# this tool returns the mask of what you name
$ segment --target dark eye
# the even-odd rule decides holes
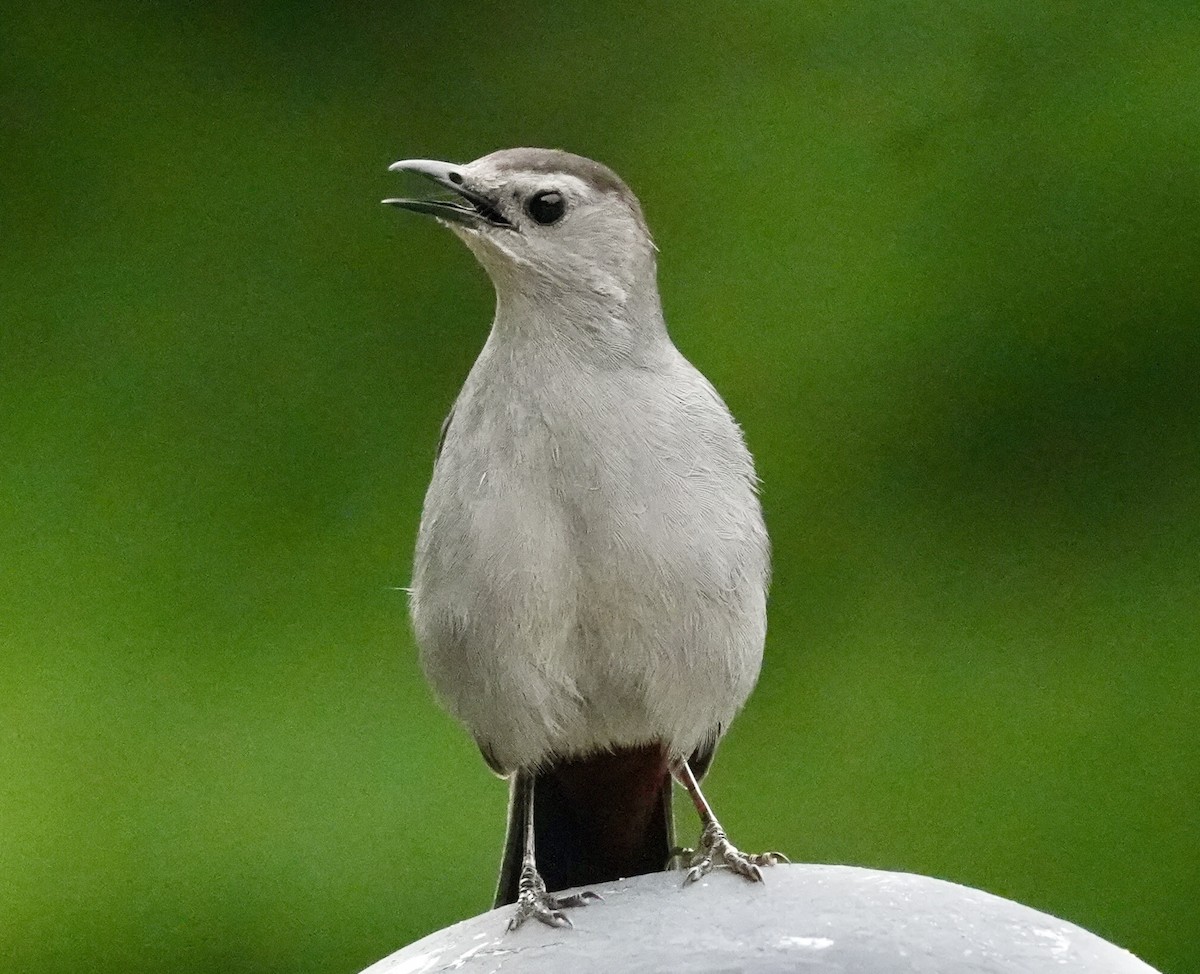
[[[552,224],[561,218],[565,211],[566,203],[562,195],[555,191],[541,191],[532,196],[528,201],[525,208],[529,215],[538,223],[544,225]]]

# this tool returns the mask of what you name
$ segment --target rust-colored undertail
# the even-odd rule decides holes
[[[535,772],[534,825],[536,864],[549,892],[664,870],[675,843],[671,808],[671,785],[666,748],[653,744],[560,760]],[[514,788],[511,795],[506,840],[495,906],[516,903],[523,855],[526,810],[522,789]]]

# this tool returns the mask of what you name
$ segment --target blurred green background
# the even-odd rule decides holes
[[[838,1],[663,4],[271,4],[247,6],[52,0],[35,8],[6,4],[0,69],[0,970],[18,972],[354,972],[409,940],[488,906],[501,839],[506,791],[431,699],[418,670],[402,592],[439,424],[485,336],[493,299],[487,279],[450,233],[377,204],[403,187],[386,164],[413,155],[463,161],[512,144],[563,146],[610,163],[639,192],[660,246],[662,294],[675,339],[731,402],[757,455],[777,558],[767,662],[758,691],[727,739],[710,780],[710,797],[743,847],[780,846],[797,859],[917,871],[985,888],[1088,926],[1170,973],[1200,970],[1200,16],[1195,2]]]

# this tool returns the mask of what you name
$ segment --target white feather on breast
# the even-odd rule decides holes
[[[709,383],[672,348],[651,368],[625,366],[589,372],[585,388],[564,385],[551,355],[538,368],[523,360],[518,368],[488,345],[459,397],[425,502],[415,559],[412,613],[426,673],[441,698],[501,767],[531,766],[554,755],[662,739],[677,753],[687,753],[727,726],[753,687],[761,660],[770,554],[756,494],[752,462],[736,424]]]

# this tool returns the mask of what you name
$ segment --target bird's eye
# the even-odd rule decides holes
[[[541,191],[532,196],[528,201],[525,208],[529,215],[538,223],[544,225],[553,224],[563,216],[566,208],[566,201],[558,191]]]

